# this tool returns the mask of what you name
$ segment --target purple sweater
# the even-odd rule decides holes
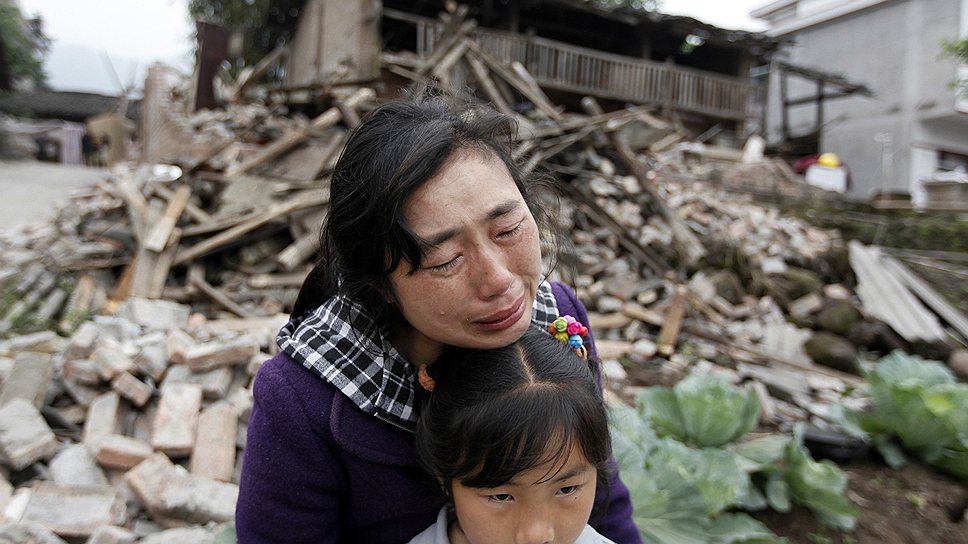
[[[445,498],[436,482],[420,468],[414,449],[414,435],[409,431],[365,413],[331,385],[281,352],[265,363],[259,371],[254,386],[255,403],[249,422],[236,514],[238,544],[270,543],[346,543],[403,544],[434,523]],[[637,544],[642,542],[631,518],[632,510],[628,491],[618,478],[617,468],[610,485],[608,508],[601,512],[605,494],[596,498],[596,509],[590,522],[599,532],[619,544]],[[570,289],[556,282],[552,286],[560,314],[571,314],[587,325],[586,311]]]

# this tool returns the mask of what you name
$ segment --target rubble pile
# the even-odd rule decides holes
[[[372,87],[344,87],[330,91],[328,108],[312,119],[284,115],[282,108],[261,103],[233,104],[224,111],[187,114],[178,81],[154,66],[145,87],[146,164],[116,169],[109,178],[74,198],[50,223],[0,235],[0,461],[0,509],[15,529],[43,542],[209,542],[232,519],[254,374],[275,349],[274,334],[283,323],[313,259],[328,201],[328,177],[348,132],[376,102]],[[805,193],[811,190],[775,160],[749,162],[687,140],[683,133],[642,106],[605,113],[591,97],[584,100],[585,113],[564,112],[553,104],[521,65],[504,66],[488,57],[458,32],[430,59],[384,56],[385,69],[399,77],[469,85],[521,125],[516,155],[528,170],[546,169],[562,182],[560,223],[572,243],[563,245],[554,274],[575,286],[587,306],[612,395],[627,400],[643,385],[668,384],[694,373],[722,375],[734,383],[751,382],[762,403],[761,424],[786,431],[798,421],[832,432],[832,406],[863,408],[868,400],[856,361],[862,352],[898,349],[946,360],[965,378],[965,352],[951,347],[968,339],[968,321],[895,258],[755,203],[737,188]]]

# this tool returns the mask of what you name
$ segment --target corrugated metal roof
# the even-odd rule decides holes
[[[945,334],[936,315],[929,311],[908,289],[905,285],[886,264],[880,248],[876,246],[865,246],[855,240],[848,243],[850,263],[856,275],[858,284],[856,290],[867,313],[884,321],[907,341],[922,340],[932,342],[945,340]]]

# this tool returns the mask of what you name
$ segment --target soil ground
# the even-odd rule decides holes
[[[777,534],[786,538],[790,544],[875,544],[968,544],[968,521],[963,517],[968,503],[968,485],[921,464],[911,463],[898,470],[890,469],[877,458],[839,465],[849,476],[847,495],[861,512],[853,532],[845,533],[824,526],[806,509],[800,508],[784,514],[772,510],[752,514],[768,526]]]

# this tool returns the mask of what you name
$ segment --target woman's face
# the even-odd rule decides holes
[[[410,195],[404,204],[404,218],[415,234],[433,245],[425,251],[419,270],[409,275],[410,263],[402,262],[391,274],[392,300],[412,327],[410,342],[437,350],[444,345],[474,348],[493,348],[507,345],[518,339],[529,326],[541,269],[538,229],[534,219],[503,162],[492,154],[476,150],[458,150],[448,160],[439,173]]]

